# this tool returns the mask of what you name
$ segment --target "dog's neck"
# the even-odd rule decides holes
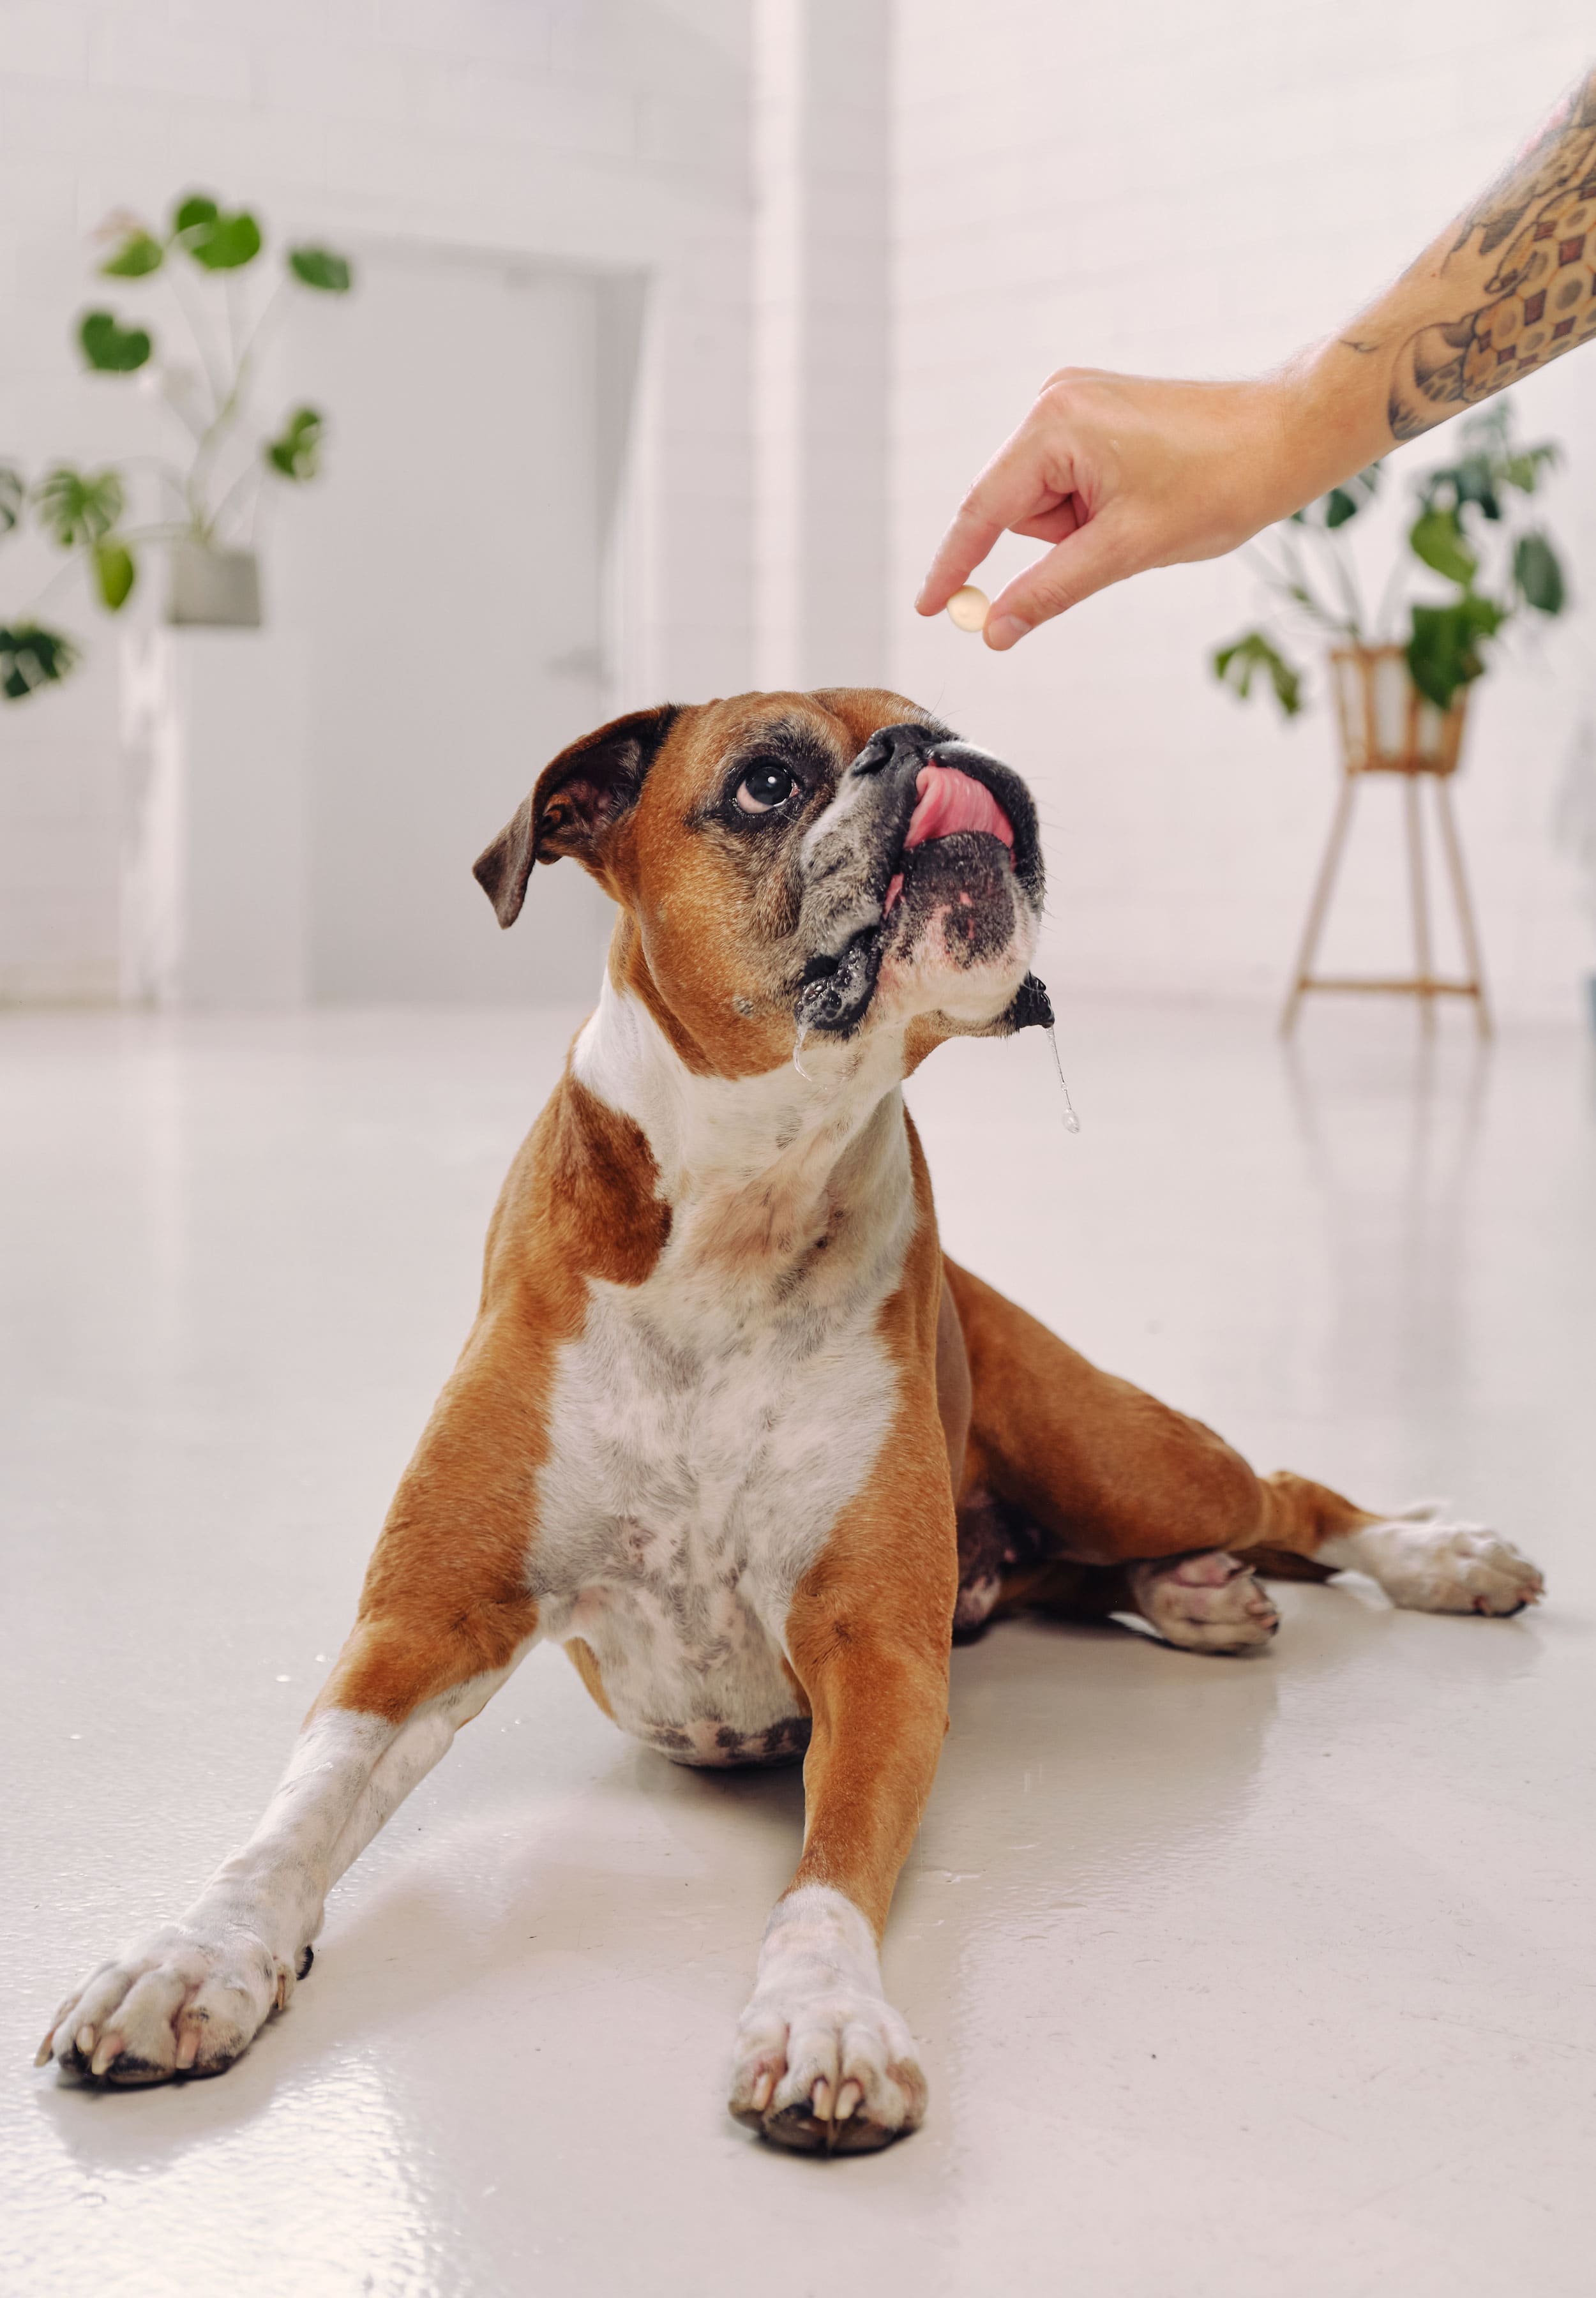
[[[673,1253],[780,1278],[791,1265],[848,1227],[851,1212],[869,1203],[873,1222],[881,1223],[896,1196],[907,1205],[912,1186],[902,1096],[902,1032],[887,1029],[846,1044],[811,1041],[803,1050],[804,1074],[790,1062],[773,1071],[735,1080],[690,1070],[641,1002],[606,979],[598,1008],[578,1037],[571,1057],[574,1073],[584,1087],[640,1127],[659,1170],[658,1192],[673,1211]]]

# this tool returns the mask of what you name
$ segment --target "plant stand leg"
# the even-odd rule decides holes
[[[1291,1035],[1304,991],[1312,986],[1311,974],[1325,918],[1341,860],[1355,796],[1355,778],[1349,774],[1344,778],[1311,904],[1293,980],[1278,1028],[1283,1037]]]
[[[1426,1033],[1434,1029],[1435,1023],[1434,982],[1418,777],[1411,773],[1406,777],[1405,808],[1416,965],[1416,984]]]
[[[1494,1032],[1484,975],[1480,944],[1447,780],[1438,778],[1435,791],[1436,806],[1442,834],[1442,845],[1449,870],[1469,980],[1475,1000],[1477,1029],[1481,1037],[1489,1038]]]

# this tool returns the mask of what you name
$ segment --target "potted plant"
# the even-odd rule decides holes
[[[1375,615],[1368,613],[1347,532],[1378,494],[1385,465],[1377,462],[1277,526],[1247,550],[1286,616],[1337,641],[1329,651],[1346,761],[1412,755],[1434,771],[1455,770],[1468,687],[1489,667],[1489,646],[1524,609],[1555,617],[1566,605],[1567,587],[1559,552],[1544,532],[1526,519],[1526,508],[1559,458],[1550,442],[1522,449],[1513,442],[1511,406],[1501,401],[1460,424],[1459,461],[1430,470],[1416,481],[1416,516],[1405,533],[1408,557],[1394,565]],[[1243,700],[1267,687],[1288,720],[1303,708],[1303,676],[1269,626],[1261,624],[1214,651],[1212,673]],[[1439,599],[1405,597],[1405,579],[1417,566],[1441,578],[1449,591]]]
[[[277,481],[298,485],[315,478],[319,468],[325,418],[311,406],[292,408],[275,432],[262,431],[251,403],[260,354],[289,292],[344,294],[353,283],[350,261],[319,244],[296,244],[285,250],[280,277],[262,293],[256,286],[265,242],[260,223],[248,209],[227,210],[212,196],[191,192],[177,203],[164,233],[121,212],[102,227],[111,250],[97,268],[102,277],[164,288],[180,332],[172,339],[101,305],[80,313],[74,330],[79,351],[91,373],[135,376],[159,393],[187,441],[182,458],[150,457],[91,470],[57,463],[30,486],[16,467],[0,464],[0,538],[15,531],[29,511],[47,540],[86,572],[92,595],[112,614],[125,607],[139,578],[139,552],[151,544],[165,545],[170,573],[167,619],[173,624],[255,628],[260,622],[259,572],[252,540],[261,488]],[[73,640],[39,622],[37,606],[0,630],[0,695],[17,701],[67,676],[79,655]]]
[[[1278,525],[1248,551],[1286,616],[1329,639],[1328,665],[1344,771],[1341,794],[1308,914],[1282,1027],[1288,1030],[1308,990],[1392,992],[1419,996],[1427,1024],[1440,996],[1472,998],[1482,1033],[1490,1028],[1478,938],[1448,785],[1459,765],[1469,688],[1490,666],[1492,646],[1522,612],[1558,616],[1567,600],[1562,562],[1551,539],[1529,517],[1528,505],[1559,458],[1555,445],[1517,446],[1509,403],[1501,401],[1460,425],[1460,459],[1418,476],[1413,517],[1374,616],[1368,612],[1347,532],[1378,496],[1385,467],[1377,462]],[[1360,778],[1373,773],[1403,776],[1416,967],[1410,977],[1318,976],[1313,966]],[[1214,651],[1212,673],[1241,699],[1267,688],[1288,721],[1304,707],[1304,677],[1271,627],[1258,625]],[[1460,980],[1437,975],[1433,962],[1419,789],[1429,781],[1467,966]],[[1410,596],[1409,580],[1419,569],[1447,586],[1439,597]]]

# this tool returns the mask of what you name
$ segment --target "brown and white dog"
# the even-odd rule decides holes
[[[558,756],[475,870],[506,927],[519,913],[534,863],[576,857],[620,905],[606,980],[558,1086],[514,1163],[489,1231],[480,1315],[401,1484],[368,1570],[356,1623],[258,1828],[179,1921],[129,1945],[61,2005],[39,2055],[93,2079],[128,2085],[224,2069],[294,1991],[334,1882],[540,1639],[562,1642],[596,1701],[626,1731],[680,1762],[726,1765],[805,1757],[806,1831],[795,1878],[771,1917],[735,2046],[731,2112],[782,2145],[841,2152],[879,2147],[922,2120],[927,2091],[907,2027],[882,1995],[876,1942],[934,1775],[946,1725],[950,1638],[1021,1607],[1087,1616],[1137,1609],[1173,1645],[1229,1654],[1267,1642],[1278,1621],[1256,1575],[1321,1577],[1353,1566],[1405,1606],[1506,1615],[1539,1595],[1537,1570],[1490,1532],[1417,1517],[1383,1519],[1291,1473],[1261,1478],[1211,1431],[1099,1370],[940,1252],[929,1177],[901,1082],[949,1035],[1004,1036],[1049,1013],[1030,971],[1044,887],[1033,805],[1017,775],[890,692],[829,690],[740,698],[622,717]]]

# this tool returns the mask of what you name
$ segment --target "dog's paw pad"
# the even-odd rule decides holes
[[[1176,1558],[1144,1560],[1130,1566],[1130,1586],[1137,1609],[1166,1641],[1180,1649],[1221,1654],[1242,1652],[1269,1643],[1279,1626],[1279,1615],[1248,1566],[1223,1550],[1207,1550]]]

